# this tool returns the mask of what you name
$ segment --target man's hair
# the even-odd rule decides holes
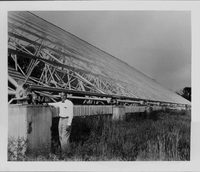
[[[59,94],[61,98],[62,102],[64,100],[66,100],[66,96],[63,92]]]
[[[64,94],[63,92],[58,94],[62,97],[66,96],[65,95],[65,93]]]

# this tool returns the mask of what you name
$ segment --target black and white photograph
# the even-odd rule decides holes
[[[7,53],[8,81],[8,132],[7,161],[13,161],[133,161],[191,161],[191,89],[191,11],[150,11],[146,10],[140,11],[131,11],[8,11],[7,15],[8,23],[7,29],[8,39]]]
[[[139,1],[135,0],[121,1],[110,0],[102,1],[2,1],[0,1],[0,49],[1,55],[0,72],[1,108],[0,131],[1,138],[0,145],[0,171],[123,171],[130,171],[143,172],[148,171],[191,172],[200,170],[200,139],[199,135],[200,127],[199,105],[200,99],[199,57],[200,53],[200,1],[166,1],[162,0],[154,1]]]

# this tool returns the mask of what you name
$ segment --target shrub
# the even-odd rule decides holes
[[[26,139],[22,137],[17,139],[12,137],[11,136],[8,140],[8,160],[11,161],[25,160],[26,156],[27,147],[27,143]]]

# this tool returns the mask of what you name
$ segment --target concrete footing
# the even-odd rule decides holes
[[[125,107],[123,106],[113,106],[113,110],[112,119],[115,120],[121,120],[125,119],[125,115],[126,111],[125,113]]]
[[[21,146],[25,149],[24,152],[30,151],[33,153],[40,150],[50,152],[51,146],[51,136],[52,116],[52,112],[50,108],[51,107],[39,105],[9,105],[8,112],[8,143],[14,142],[19,144],[20,141]]]
[[[154,109],[150,106],[147,106],[145,110],[146,114],[146,115],[150,115],[153,110]]]

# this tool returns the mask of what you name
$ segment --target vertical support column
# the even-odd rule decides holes
[[[153,107],[150,106],[146,106],[145,111],[147,116],[149,116],[153,110]]]
[[[189,106],[187,105],[185,105],[185,111],[186,115],[191,115],[191,110]]]
[[[166,110],[166,106],[162,106],[162,110],[165,111]]]
[[[113,106],[113,109],[112,120],[121,120],[125,119],[125,106],[121,105],[117,105],[119,106]]]
[[[18,143],[15,145],[11,145],[11,148],[15,148],[13,147],[19,148],[19,146],[23,147],[23,153],[26,153],[27,150],[31,152],[34,152],[42,150],[46,152],[50,152],[51,142],[51,135],[52,117],[52,113],[50,109],[51,108],[47,106],[37,105],[9,105],[8,118],[8,143]]]

